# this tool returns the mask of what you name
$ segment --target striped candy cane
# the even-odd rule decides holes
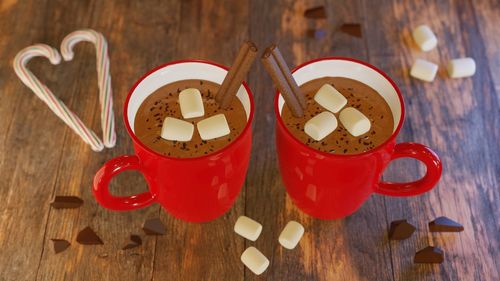
[[[90,29],[85,29],[81,30],[75,31],[66,36],[61,43],[61,53],[64,60],[68,61],[72,60],[74,56],[73,47],[78,43],[84,41],[94,43],[96,51],[98,83],[100,92],[101,118],[101,123],[103,134],[103,142],[105,146],[109,148],[114,147],[116,140],[113,106],[111,78],[109,67],[109,62],[107,42],[104,36],[100,33]]]
[[[82,122],[74,113],[67,108],[65,104],[54,95],[45,85],[40,82],[32,72],[27,69],[26,65],[32,57],[45,57],[49,59],[52,64],[60,64],[61,58],[57,50],[45,44],[35,44],[35,45],[27,47],[19,52],[14,59],[13,65],[15,72],[22,82],[29,88],[43,101],[48,105],[50,109],[70,127],[76,133],[87,143],[89,144],[94,151],[101,151],[104,146],[100,139],[90,130]]]

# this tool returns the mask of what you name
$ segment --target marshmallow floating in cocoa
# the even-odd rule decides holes
[[[433,81],[436,75],[438,69],[437,65],[428,61],[421,59],[417,59],[413,65],[410,72],[410,75],[415,78],[425,81],[429,82]]]
[[[328,84],[324,84],[317,92],[314,97],[314,100],[323,107],[331,112],[336,113],[342,109],[347,103],[347,99],[336,89],[332,85]]]
[[[436,47],[437,45],[437,39],[435,35],[432,31],[429,26],[425,25],[421,25],[419,26],[413,30],[412,35],[414,40],[419,47],[422,51],[429,51]]]
[[[475,74],[476,69],[476,65],[474,59],[467,57],[468,58],[464,58],[454,59],[449,62],[447,68],[448,73],[451,78],[460,78],[472,76]]]
[[[269,265],[269,261],[259,250],[254,247],[250,247],[245,250],[241,256],[241,260],[246,267],[254,273],[254,274],[259,275],[265,271]]]
[[[234,227],[234,231],[241,236],[247,239],[252,241],[256,241],[260,234],[262,230],[262,225],[254,220],[248,217],[244,216],[240,216],[237,220]]]
[[[352,135],[356,137],[366,133],[370,130],[371,124],[369,120],[365,115],[355,108],[351,107],[343,109],[340,113],[339,117],[340,121],[347,131]]]
[[[192,137],[194,130],[194,125],[189,122],[171,117],[166,117],[163,123],[161,133],[161,137],[166,140],[177,141],[190,141]]]
[[[213,116],[212,116],[201,121],[197,123],[198,131],[202,140],[208,140],[227,135],[231,132],[224,114],[218,114]]]
[[[200,91],[195,88],[187,88],[189,89],[182,90],[179,94],[179,102],[182,116],[186,119],[191,118],[200,117],[204,115],[204,107],[203,102]]]
[[[281,233],[279,237],[279,243],[284,247],[288,249],[294,249],[297,245],[302,237],[304,233],[304,227],[299,223],[295,221],[290,221],[285,227]]]
[[[304,128],[304,132],[308,135],[314,140],[319,141],[334,131],[337,127],[338,123],[336,118],[334,114],[328,111],[323,111],[325,112],[320,113],[309,120],[305,123]]]

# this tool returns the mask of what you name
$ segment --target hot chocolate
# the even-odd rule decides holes
[[[307,82],[300,87],[301,92],[305,95],[307,104],[302,117],[295,117],[287,106],[284,105],[281,116],[283,121],[290,132],[299,140],[310,147],[321,151],[336,154],[356,154],[368,151],[376,147],[384,142],[391,136],[394,129],[394,125],[393,116],[388,104],[376,91],[367,85],[359,81],[347,78],[339,77],[324,77]],[[330,84],[337,90],[347,99],[347,103],[343,108],[353,107],[366,116],[369,120],[371,125],[369,131],[359,136],[354,136],[344,127],[340,121],[334,131],[317,142],[304,132],[304,128],[307,121],[318,114],[327,110],[315,101],[314,97],[317,92],[324,84]],[[333,113],[338,121],[339,115],[341,111]]]
[[[247,122],[246,113],[243,106],[238,98],[233,98],[230,104],[226,109],[222,109],[216,102],[214,98],[218,91],[220,85],[209,81],[201,80],[182,80],[163,86],[147,97],[141,105],[135,117],[134,132],[141,142],[151,149],[161,154],[172,157],[181,158],[197,157],[202,156],[218,151],[236,139],[243,130]],[[183,141],[167,140],[161,137],[163,123],[166,117],[171,117],[189,122],[193,124],[195,128],[199,122],[215,115],[224,114],[229,130],[229,134],[209,140],[203,140],[200,135],[197,129],[194,130],[192,137],[189,141]],[[183,90],[190,88],[199,89],[203,101],[204,115],[200,117],[190,118],[183,118],[179,102],[179,93]]]

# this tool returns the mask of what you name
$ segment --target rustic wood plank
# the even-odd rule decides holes
[[[470,6],[450,1],[428,2],[386,1],[374,5],[366,4],[375,16],[383,12],[387,21],[391,26],[372,26],[368,32],[370,41],[375,40],[376,44],[371,45],[375,50],[370,52],[370,61],[389,73],[401,87],[405,95],[407,107],[407,119],[399,141],[415,141],[429,145],[441,156],[444,167],[443,176],[436,189],[422,196],[410,198],[385,198],[389,221],[404,218],[410,219],[419,229],[410,240],[390,243],[394,267],[395,280],[498,280],[498,253],[491,253],[491,248],[498,248],[498,221],[489,216],[494,211],[498,196],[496,172],[498,153],[491,144],[499,141],[481,133],[499,121],[497,117],[489,118],[498,107],[495,103],[488,105],[494,97],[491,77],[486,67],[488,62],[483,53],[483,48]],[[480,66],[473,79],[452,80],[446,77],[445,66],[449,59],[468,55],[474,57]],[[423,23],[429,24],[439,38],[438,49],[426,53],[419,52],[410,37],[412,28]],[[434,83],[425,83],[408,77],[408,71],[415,58],[424,58],[439,64],[441,69]],[[427,229],[427,222],[440,215],[446,215],[464,224],[466,231],[460,234],[430,234]],[[441,265],[413,265],[413,253],[428,245],[440,246],[445,252],[445,262]],[[423,173],[423,169],[414,162],[398,162],[389,169],[388,176],[394,180],[407,181]],[[386,46],[391,51],[377,51]],[[387,32],[392,29],[397,32]]]
[[[488,59],[488,65],[495,87],[497,94],[497,101],[500,90],[500,77],[496,74],[500,73],[500,49],[498,48],[500,45],[500,31],[497,26],[496,20],[500,14],[500,2],[493,0],[484,0],[480,1],[472,1],[470,5],[471,5],[475,15],[477,28],[481,35],[481,38],[486,50],[486,55]]]
[[[246,242],[246,246],[255,246],[271,260],[270,268],[261,276],[257,277],[246,269],[246,280],[392,280],[391,262],[385,236],[381,235],[385,228],[386,221],[382,198],[372,198],[355,214],[343,220],[329,221],[316,220],[306,215],[296,208],[286,194],[278,171],[274,139],[274,118],[273,107],[274,89],[269,78],[260,64],[251,75],[251,87],[259,94],[256,98],[257,109],[254,144],[258,149],[254,149],[247,181],[246,214],[264,224],[264,230],[257,242]],[[281,51],[291,67],[315,58],[330,56],[347,56],[367,60],[366,41],[360,39],[338,32],[339,26],[343,23],[358,23],[362,21],[364,12],[360,1],[329,2],[326,8],[329,16],[328,20],[312,20],[302,17],[305,10],[324,3],[320,1],[281,1],[270,7],[266,1],[252,1],[252,10],[263,10],[267,7],[267,14],[255,13],[251,15],[251,28],[250,33],[259,46],[266,46],[273,42],[278,42]],[[299,247],[290,252],[279,245],[277,239],[281,231],[289,220],[296,220],[304,225],[306,232]],[[310,28],[324,28],[327,32],[327,37],[319,40],[308,38],[305,31]],[[262,28],[262,23],[266,23],[266,28]]]
[[[0,138],[2,142],[0,168],[2,175],[0,194],[4,201],[0,208],[0,244],[3,254],[0,258],[0,280],[34,280],[44,239],[44,233],[48,212],[48,204],[56,177],[58,165],[62,152],[55,149],[62,146],[65,132],[64,126],[60,126],[60,121],[17,79],[12,68],[12,59],[20,48],[39,40],[50,41],[55,39],[44,35],[43,15],[38,13],[28,2],[20,3],[11,2],[1,4],[0,26],[2,37],[1,65],[2,87],[1,103],[2,125],[2,134]],[[30,68],[36,73],[50,72],[53,68],[41,58],[30,63]],[[29,14],[33,16],[24,18],[24,24],[17,26],[16,36],[11,32],[12,24],[19,14]],[[51,157],[32,157],[35,155],[51,155]],[[46,134],[49,130],[54,134]],[[29,36],[34,32],[36,36]],[[59,139],[53,136],[60,135]]]
[[[37,280],[90,279],[122,280],[126,279],[139,280],[151,279],[152,275],[156,241],[156,237],[146,237],[141,229],[144,219],[158,215],[159,205],[132,212],[113,212],[104,209],[96,203],[91,193],[91,186],[94,173],[106,161],[115,156],[132,152],[132,147],[123,124],[122,107],[128,90],[142,73],[157,63],[159,54],[168,54],[174,52],[172,48],[151,48],[151,44],[161,45],[154,40],[175,37],[175,29],[162,29],[152,28],[148,21],[151,11],[136,7],[100,2],[87,6],[82,3],[75,2],[61,9],[54,8],[54,15],[62,14],[61,21],[66,22],[77,19],[74,26],[64,26],[60,32],[60,41],[64,35],[78,28],[84,23],[101,32],[107,37],[110,48],[111,71],[113,79],[114,101],[118,139],[115,149],[96,153],[89,150],[76,135],[70,135],[64,145],[60,169],[53,195],[78,195],[86,201],[80,210],[51,210],[45,238],[45,245],[37,276]],[[100,114],[94,109],[98,107],[95,66],[95,53],[92,44],[81,44],[76,47],[75,60],[62,66],[70,68],[59,75],[53,88],[61,88],[60,81],[67,81],[66,87],[78,102],[75,111],[99,132]],[[111,188],[117,194],[135,194],[147,188],[139,173],[127,172],[113,180]],[[86,226],[91,226],[106,243],[102,246],[81,246],[75,240],[77,233]],[[63,238],[72,242],[72,246],[66,252],[56,255],[52,252],[50,238]],[[140,248],[124,251],[120,250],[128,241],[130,234],[138,234],[142,236],[143,244]],[[165,15],[170,15],[169,21],[174,22],[177,16],[176,4],[166,4],[154,6]],[[82,13],[78,12],[94,5],[97,12]],[[137,11],[129,21],[126,17],[128,9]],[[140,33],[140,37],[126,35]],[[71,77],[81,77],[78,81]]]
[[[154,271],[152,280],[162,280],[166,278],[174,280],[243,280],[243,265],[240,261],[240,256],[244,249],[243,238],[235,234],[233,230],[234,223],[239,215],[243,215],[245,199],[243,191],[239,198],[229,212],[220,218],[208,223],[199,224],[182,222],[161,210],[161,217],[165,222],[169,232],[166,236],[158,238],[155,257]],[[180,18],[178,23],[179,35],[174,42],[169,40],[168,44],[174,44],[176,52],[174,56],[165,58],[164,62],[172,60],[191,58],[206,59],[227,65],[231,64],[241,43],[248,38],[248,1],[242,1],[234,2],[213,0],[214,1],[182,1],[179,12]]]

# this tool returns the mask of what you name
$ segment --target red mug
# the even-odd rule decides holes
[[[213,153],[199,157],[189,158],[175,158],[162,155],[145,146],[134,134],[134,119],[139,107],[144,100],[157,89],[167,84],[182,80],[193,79],[202,79],[221,84],[227,72],[227,68],[212,62],[196,60],[186,60],[167,63],[152,70],[139,79],[130,91],[126,99],[123,112],[126,128],[133,142],[135,155],[126,155],[117,157],[105,163],[95,175],[93,185],[93,193],[98,203],[106,208],[114,210],[131,210],[141,208],[157,202],[174,216],[185,221],[198,222],[203,222],[215,219],[223,214],[231,207],[238,195],[244,182],[249,162],[252,139],[251,124],[254,111],[253,96],[248,86],[244,81],[238,91],[237,96],[246,111],[247,123],[241,134],[232,142],[222,149]],[[111,195],[108,189],[109,181],[116,175],[125,170],[138,170],[143,174],[149,186],[149,191],[136,195],[119,197]]]
[[[364,62],[349,58],[332,57],[313,60],[305,63],[293,70],[293,75],[298,84],[301,85],[311,80],[327,76],[333,77],[338,76],[357,80],[375,89],[387,102],[393,114],[395,127],[393,133],[387,141],[371,150],[363,153],[352,155],[341,155],[322,152],[309,147],[298,140],[288,131],[281,117],[281,111],[284,105],[284,100],[278,91],[275,96],[274,107],[277,120],[276,131],[276,141],[280,172],[287,191],[296,206],[311,216],[322,219],[335,219],[344,217],[353,213],[365,202],[372,193],[394,196],[411,196],[421,194],[433,188],[441,176],[442,168],[440,159],[431,149],[423,145],[415,143],[402,143],[396,144],[396,138],[402,126],[405,112],[403,98],[397,86],[385,73],[375,67]],[[417,181],[405,183],[394,183],[381,181],[381,177],[385,169],[392,160],[405,157],[414,158],[424,163],[427,169],[425,176]]]

